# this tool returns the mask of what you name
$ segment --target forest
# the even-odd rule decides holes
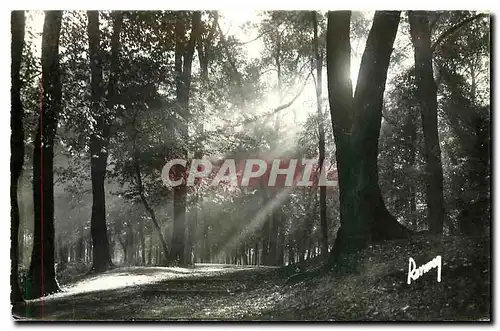
[[[487,321],[491,320],[491,192],[490,13],[471,11],[78,11],[11,11],[11,152],[10,163],[11,235],[10,299],[15,320],[314,320],[337,321]],[[326,168],[335,185],[284,185],[211,183],[200,179],[189,185],[187,165],[175,164],[165,176],[180,178],[180,186],[165,185],[164,165],[172,159],[195,160],[273,160],[313,160],[316,170]]]

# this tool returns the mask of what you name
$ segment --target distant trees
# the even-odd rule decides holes
[[[444,216],[442,229],[445,234],[461,234],[475,235],[484,234],[489,216],[488,199],[488,145],[489,102],[483,97],[489,88],[489,32],[487,15],[464,11],[437,12],[409,13],[417,20],[428,20],[432,43],[430,47],[432,52],[431,85],[435,80],[437,100],[435,135],[439,134],[440,153],[435,156],[441,159],[443,177]],[[427,184],[436,187],[436,180],[428,176],[425,141],[421,115],[421,96],[418,92],[415,67],[411,66],[391,78],[390,89],[385,98],[379,160],[382,190],[385,194],[391,211],[401,220],[416,230],[429,229]],[[404,22],[403,31],[411,32],[411,22]],[[404,55],[414,61],[416,48]],[[402,56],[398,55],[393,61],[398,64]],[[423,37],[416,41],[422,43]],[[472,205],[480,207],[469,209]]]
[[[448,130],[439,127],[440,136],[443,136],[444,172],[447,183],[445,192],[447,217],[451,233],[472,236],[480,236],[486,233],[491,220],[490,171],[491,154],[490,107],[488,98],[490,86],[490,39],[489,18],[487,14],[460,11],[443,14],[434,32],[438,36],[433,44],[433,62],[437,70],[438,91],[440,98],[438,105],[442,112],[443,120],[441,126]]]
[[[426,204],[421,202],[425,198],[423,192],[425,181],[421,170],[423,137],[422,137],[418,104],[416,97],[416,91],[414,73],[414,67],[396,74],[391,83],[392,89],[388,91],[383,113],[384,122],[381,129],[379,162],[380,182],[381,190],[385,193],[388,209],[392,211],[395,217],[405,222],[408,227],[414,230],[420,229],[427,224],[421,216],[424,211],[416,206]]]
[[[32,253],[28,279],[28,288],[26,294],[27,298],[35,298],[59,291],[55,275],[54,219],[54,182],[53,163],[55,138],[59,114],[61,110],[61,86],[59,60],[59,41],[62,15],[62,11],[46,11],[43,29],[41,63],[42,67],[41,90],[41,107],[38,122],[37,132],[34,144],[33,167],[34,232]]]

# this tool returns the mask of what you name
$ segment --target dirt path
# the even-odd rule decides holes
[[[85,279],[74,284],[62,287],[63,292],[48,296],[43,299],[31,300],[25,306],[16,308],[16,315],[21,318],[51,320],[113,320],[200,319],[239,319],[245,315],[257,313],[269,306],[261,304],[258,309],[253,304],[258,296],[260,302],[274,302],[279,299],[276,293],[265,294],[273,287],[278,288],[274,274],[275,267],[249,267],[218,265],[199,265],[195,268],[177,268],[143,267],[118,268],[106,273]]]

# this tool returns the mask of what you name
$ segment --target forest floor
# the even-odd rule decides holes
[[[62,286],[63,291],[37,300],[32,300],[13,309],[15,318],[22,320],[317,320],[344,321],[435,321],[478,320],[487,321],[491,320],[490,309],[490,243],[488,239],[467,239],[459,237],[439,237],[426,236],[374,245],[350,258],[356,268],[348,272],[324,268],[317,258],[302,264],[282,268],[207,264],[189,268],[133,267],[117,268],[105,273],[83,278],[78,281]],[[408,285],[407,280],[409,256],[415,259],[418,268],[438,255],[442,255],[442,282],[437,282],[437,270],[433,269]]]

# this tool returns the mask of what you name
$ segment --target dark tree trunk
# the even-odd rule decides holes
[[[254,265],[258,265],[259,250],[258,241],[255,241],[254,248],[254,259],[253,263]]]
[[[10,163],[11,179],[10,195],[11,201],[11,248],[10,252],[11,264],[11,273],[10,278],[11,290],[10,299],[12,304],[16,303],[23,302],[23,299],[19,284],[18,268],[19,262],[19,256],[22,251],[19,251],[19,239],[20,217],[18,201],[17,195],[19,179],[22,173],[24,160],[24,136],[23,119],[24,113],[20,95],[21,89],[21,84],[20,69],[23,49],[24,45],[25,19],[24,11],[11,11],[11,32],[12,36],[11,43],[11,159]]]
[[[159,247],[158,249],[158,245],[155,245],[155,265],[160,265],[161,253]]]
[[[269,263],[269,249],[270,239],[269,241],[270,233],[270,226],[271,224],[269,216],[266,220],[262,230],[262,243],[261,264],[266,265],[270,264]]]
[[[204,228],[203,239],[203,252],[202,256],[204,257],[204,262],[210,262],[211,260],[210,248],[209,233],[209,226],[208,224],[204,224],[203,230]]]
[[[185,239],[185,224],[186,216],[185,212],[186,208],[186,189],[185,185],[181,185],[174,188],[174,221],[172,237],[171,242],[172,243],[170,260],[175,264],[185,265],[184,259]]]
[[[97,272],[102,272],[107,270],[112,266],[106,222],[105,193],[105,181],[107,160],[108,154],[107,150],[109,139],[110,116],[103,101],[104,94],[104,90],[102,74],[102,59],[100,48],[99,13],[96,11],[88,11],[88,30],[91,76],[91,81],[92,117],[96,124],[90,135],[90,148],[92,192],[93,200],[92,204],[91,227],[91,234],[93,245],[93,262],[92,271]]]
[[[261,236],[261,243],[262,241],[261,248],[262,246],[260,263],[263,265],[269,265],[269,253],[271,226],[271,220],[272,216],[272,212],[271,215],[265,215],[265,219],[260,232]],[[261,187],[262,201],[263,206],[268,203],[269,199],[269,194],[266,187]]]
[[[141,244],[141,263],[143,266],[146,265],[146,241],[144,231],[144,223],[142,219],[142,217],[139,224],[139,232]]]
[[[183,13],[179,13],[175,29],[176,40],[175,53],[176,89],[176,98],[177,112],[184,119],[178,122],[178,127],[181,138],[181,146],[178,153],[179,158],[187,158],[187,150],[184,146],[188,140],[189,106],[189,97],[191,78],[192,61],[196,44],[199,39],[201,26],[201,12],[195,11],[192,17],[192,23],[191,34],[187,45],[184,44],[185,34],[185,29]],[[187,189],[185,183],[174,188],[174,223],[172,237],[172,243],[170,261],[176,264],[185,265],[187,262],[185,258],[186,230],[186,207]],[[184,167],[177,165],[175,169],[177,176],[182,176],[184,173]]]
[[[294,248],[293,247],[290,243],[289,245],[288,250],[288,264],[294,264],[295,262]]]
[[[42,94],[41,108],[36,136],[34,144],[33,169],[34,232],[33,247],[30,267],[28,277],[27,298],[35,298],[59,291],[59,287],[56,278],[54,264],[54,209],[53,152],[58,116],[61,109],[61,86],[59,64],[59,41],[62,15],[62,11],[46,11],[45,15],[42,40],[42,54],[41,58],[42,68]]]
[[[125,238],[126,238],[125,242],[126,252],[125,257],[126,255],[126,262],[131,265],[134,264],[134,257],[133,259],[134,251],[134,235],[132,225],[130,222],[127,226],[126,230],[126,234]]]
[[[79,236],[77,240],[76,247],[76,260],[80,261],[84,261],[85,247],[85,238],[86,236],[83,224],[79,229]]]
[[[281,266],[285,265],[284,264],[285,246],[285,230],[284,226],[285,222],[285,216],[280,210],[279,228],[278,233],[277,254],[277,256],[276,265]]]
[[[329,96],[331,116],[336,146],[336,155],[339,178],[340,198],[340,218],[341,224],[331,256],[334,260],[348,253],[364,248],[370,240],[379,240],[397,237],[407,237],[410,231],[403,226],[387,211],[378,183],[378,142],[380,131],[383,96],[390,57],[399,22],[400,12],[376,12],[371,30],[368,37],[360,68],[355,95],[352,98],[352,85],[350,81],[350,42],[349,37],[351,12],[329,12],[328,17],[327,42],[327,63]]]
[[[62,270],[65,268],[68,261],[67,250],[63,242],[63,240],[62,236],[60,236],[58,242],[59,262],[57,270]]]
[[[194,195],[192,202],[194,206],[194,210],[191,216],[188,221],[188,225],[186,241],[185,262],[189,265],[194,265],[195,261],[195,246],[198,240],[198,224],[199,212],[198,203],[199,199],[198,194],[195,190],[192,194]],[[201,150],[197,150],[194,154],[194,159],[201,159],[202,155]]]
[[[426,183],[428,214],[428,223],[430,232],[439,234],[443,233],[444,213],[443,182],[443,175],[441,159],[441,153],[438,134],[437,111],[437,90],[433,75],[432,56],[428,13],[424,11],[410,11],[409,16],[411,37],[415,51],[415,73],[417,89],[417,97],[420,107],[425,145],[426,175]]]
[[[313,216],[317,210],[318,204],[317,193],[316,188],[311,188],[309,192],[309,196],[307,199],[307,203],[305,209],[305,214],[302,220],[301,233],[297,236],[301,239],[299,241],[298,254],[299,256],[297,260],[302,263],[306,257],[306,251],[311,240],[311,234],[313,226]],[[306,203],[306,194],[307,190],[304,186],[303,193],[304,198],[302,203]],[[312,202],[314,198],[314,203]]]
[[[312,11],[312,19],[314,34],[313,46],[314,48],[317,78],[316,87],[316,92],[318,120],[319,142],[318,146],[319,150],[319,160],[318,164],[320,170],[323,167],[325,158],[325,134],[323,120],[324,116],[322,108],[322,78],[323,58],[320,52],[319,47],[318,32],[317,15],[316,11]],[[326,186],[319,186],[320,202],[320,216],[322,255],[326,258],[328,257],[328,232],[327,219],[326,196]]]
[[[277,206],[275,210],[273,211],[269,220],[270,224],[270,229],[268,237],[269,241],[268,259],[266,262],[267,265],[277,265],[278,242],[279,228],[279,215],[281,206]],[[274,196],[273,200],[277,198]]]
[[[152,264],[153,246],[152,236],[151,234],[149,238],[148,253],[147,263],[150,267]]]

